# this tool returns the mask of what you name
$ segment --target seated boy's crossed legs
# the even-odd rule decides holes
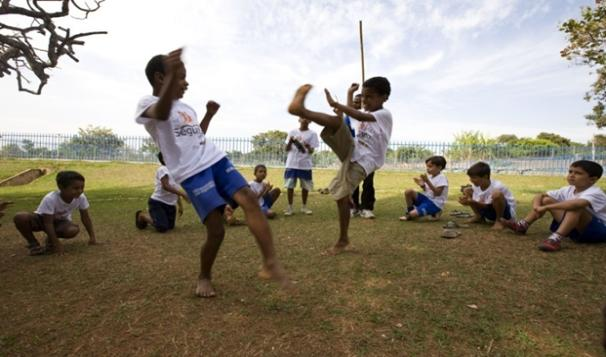
[[[211,270],[225,233],[223,225],[222,214],[225,205],[229,202],[232,207],[239,205],[245,213],[247,222],[260,247],[264,261],[263,270],[264,274],[280,282],[284,285],[288,284],[288,279],[276,260],[271,233],[269,226],[254,194],[244,178],[227,158],[223,158],[212,166],[180,183],[187,193],[198,215],[207,228],[207,240],[201,251],[201,269],[196,294],[201,297],[215,297],[215,291],[211,283]]]
[[[405,190],[405,199],[407,207],[405,215],[400,217],[400,221],[406,221],[418,217],[429,216],[436,217],[442,210],[427,196],[420,192],[416,192],[413,190]],[[409,206],[409,202],[411,203]]]

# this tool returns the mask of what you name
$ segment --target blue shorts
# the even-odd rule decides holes
[[[490,221],[495,221],[496,219],[496,212],[493,205],[491,204],[490,203],[487,207],[480,209],[480,216]],[[510,206],[506,201],[502,219],[503,217],[506,221],[507,220],[513,219],[512,218]]]
[[[290,189],[294,189],[296,186],[297,178],[300,182],[301,188],[309,191],[313,190],[312,169],[308,170],[296,169],[287,168],[284,173],[285,184],[285,188]]]
[[[158,232],[162,233],[172,229],[175,227],[176,213],[177,210],[175,205],[170,205],[160,201],[149,198],[148,203],[148,208],[151,219],[152,218],[154,227]]]
[[[420,217],[428,215],[434,215],[442,210],[429,198],[422,193],[418,192],[417,195],[417,199],[413,203],[414,206],[419,216]]]
[[[234,194],[241,189],[248,186],[247,182],[244,178],[233,165],[229,159],[225,157],[208,168],[186,179],[181,185],[187,193],[190,200],[202,222],[204,222],[209,213],[218,208],[222,208],[228,203],[233,207],[238,207],[233,200]]]
[[[261,205],[261,209],[263,213],[267,213],[271,208],[273,205],[272,196],[268,193],[263,196],[264,203]]]
[[[586,227],[583,232],[579,232],[577,229],[573,229],[568,236],[574,241],[578,243],[595,243],[606,242],[606,223],[602,221],[594,215],[590,223]],[[560,222],[553,220],[551,224],[550,229],[552,232],[556,232],[560,225]]]

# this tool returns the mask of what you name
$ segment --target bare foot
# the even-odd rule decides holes
[[[305,108],[304,103],[307,93],[312,89],[312,85],[306,84],[299,87],[296,92],[293,99],[288,108],[288,112],[294,115],[301,116],[304,112]]]
[[[209,279],[200,279],[198,282],[197,287],[195,293],[198,297],[207,298],[211,298],[216,296],[216,293]]]
[[[351,251],[351,248],[349,247],[349,243],[343,243],[339,242],[329,249],[322,253],[322,255],[327,256],[335,256],[348,251]]]
[[[498,219],[493,225],[491,228],[493,230],[503,230],[505,227],[502,222],[501,223]]]
[[[483,217],[476,215],[471,218],[465,221],[465,223],[484,223],[485,221]]]
[[[258,277],[262,279],[273,280],[279,283],[282,288],[287,288],[291,286],[291,281],[287,276],[285,272],[279,264],[275,263],[270,265],[263,265],[258,273]]]

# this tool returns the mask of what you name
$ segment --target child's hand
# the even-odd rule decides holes
[[[184,65],[181,59],[182,52],[182,48],[178,49],[170,52],[164,60],[164,64],[167,74],[173,74],[175,73],[184,66]]]
[[[335,108],[333,108],[333,112],[338,116],[340,120],[343,120],[344,118],[343,113],[342,111]]]
[[[421,178],[419,177],[414,177],[413,179],[416,184],[422,187],[424,186],[424,184]]]
[[[97,245],[97,242],[95,237],[90,237],[88,243],[88,245]]]
[[[357,83],[352,83],[348,90],[348,92],[352,93],[356,92],[359,88],[359,84]]]
[[[327,89],[324,89],[325,93],[326,99],[328,103],[331,107],[334,107],[337,103],[332,97],[330,93]]]
[[[458,200],[460,204],[461,204],[465,206],[471,205],[470,204],[472,200],[466,196],[460,196]]]
[[[423,182],[428,182],[429,180],[427,174],[422,174],[421,173],[420,178]]]
[[[547,210],[546,206],[538,206],[533,208],[536,213],[538,214],[542,214]]]
[[[189,198],[186,194],[182,194],[182,196],[181,196],[186,203],[191,204],[191,200]]]
[[[214,115],[219,110],[220,106],[220,104],[214,101],[210,100],[211,101],[208,101],[206,105],[207,113],[211,115]]]
[[[183,207],[181,206],[179,206],[177,212],[179,217],[182,217],[183,213]]]

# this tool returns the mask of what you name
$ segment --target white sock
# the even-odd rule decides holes
[[[293,209],[292,204],[288,204],[288,209],[291,210]]]
[[[557,233],[558,232],[554,232],[547,238],[550,240],[556,241],[557,242],[561,241],[564,237]]]

